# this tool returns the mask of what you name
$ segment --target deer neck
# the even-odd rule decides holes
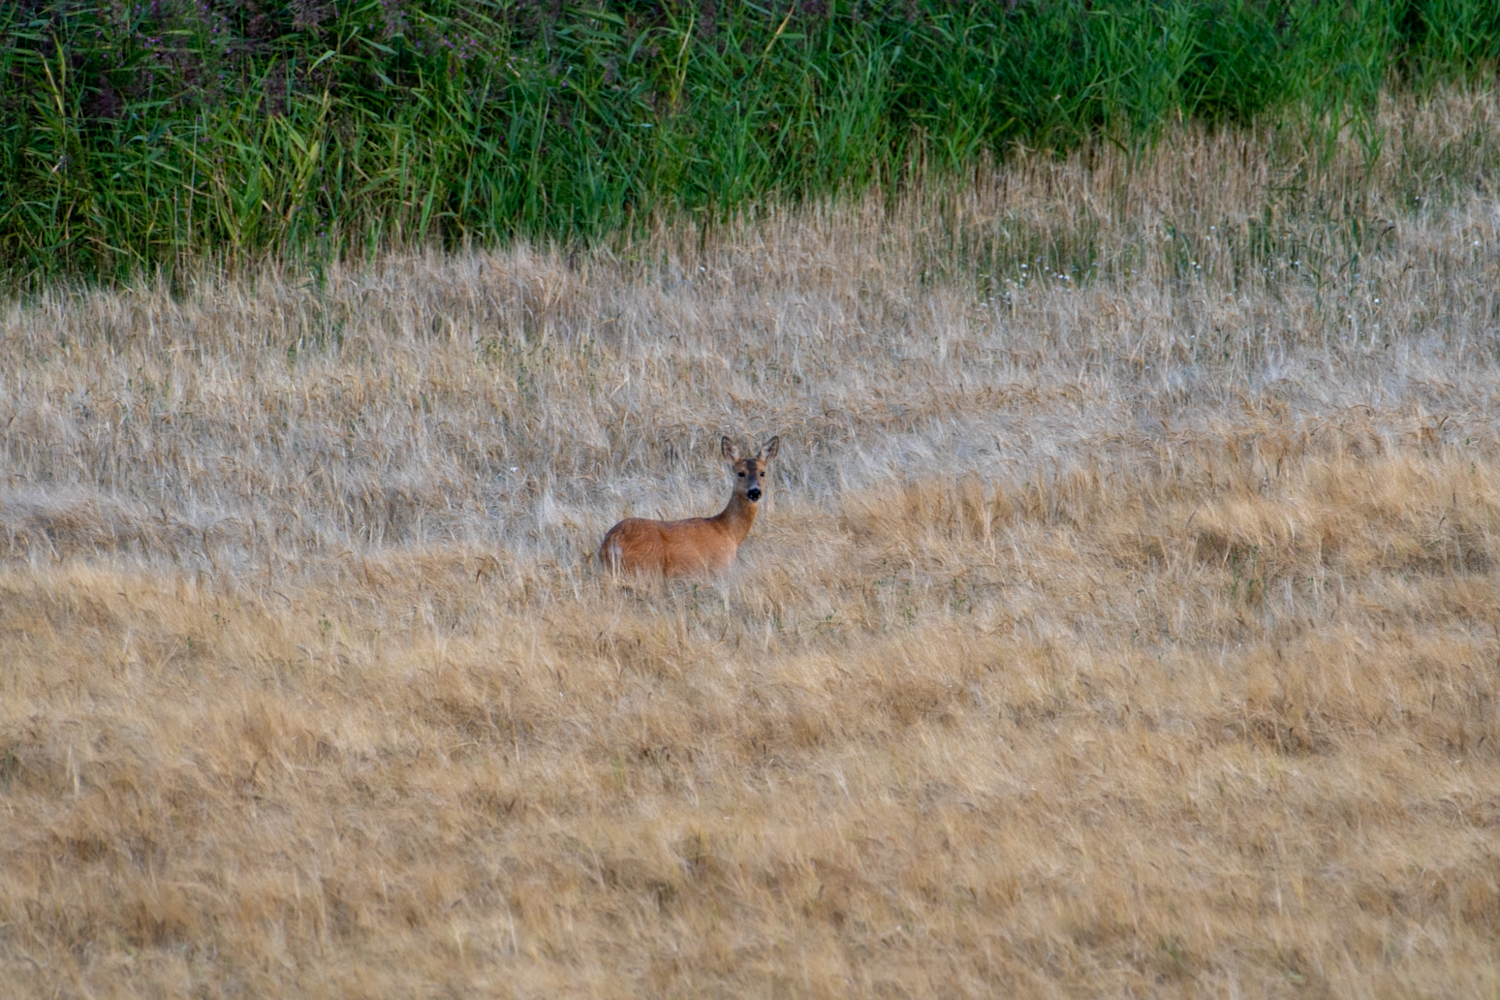
[[[731,497],[725,509],[713,519],[730,535],[737,545],[741,543],[750,531],[756,516],[756,505],[736,491]]]

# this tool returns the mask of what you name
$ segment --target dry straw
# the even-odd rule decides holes
[[[1379,159],[1349,149],[1321,164],[1278,131],[1181,135],[1147,164],[1101,148],[1061,162],[1037,157],[906,199],[775,213],[701,240],[685,231],[574,260],[539,251],[392,258],[306,286],[273,271],[167,291],[50,292],[0,314],[0,659],[0,991],[19,996],[707,996],[1490,995],[1500,988],[1500,690],[1497,222],[1493,204],[1495,98],[1455,94],[1386,108]],[[621,517],[712,513],[724,500],[718,440],[782,437],[774,497],[726,580],[618,585],[585,561],[604,529]]]

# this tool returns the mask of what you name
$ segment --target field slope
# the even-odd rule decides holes
[[[1500,100],[1449,94],[1384,107],[1380,153],[1315,150],[1274,129],[1179,134],[1149,163],[1090,146],[1068,160],[1029,159],[903,200],[781,213],[708,237],[671,229],[635,247],[570,257],[535,250],[388,259],[312,282],[271,271],[153,290],[42,293],[0,314],[0,992],[17,997],[510,996],[523,997],[1500,996],[1500,238],[1494,206]],[[723,435],[783,438],[772,495],[730,579],[703,584],[616,584],[586,558],[618,518],[714,512],[728,493],[715,453]]]

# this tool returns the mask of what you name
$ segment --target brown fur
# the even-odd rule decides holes
[[[743,459],[727,436],[721,440],[721,453],[731,464],[734,475],[734,490],[725,508],[717,516],[664,521],[632,517],[618,522],[604,537],[597,554],[600,564],[619,572],[675,577],[722,573],[734,564],[739,546],[747,536],[756,518],[757,501],[750,498],[751,489],[760,489],[762,499],[769,487],[768,465],[779,449],[779,436],[771,438],[757,455]]]

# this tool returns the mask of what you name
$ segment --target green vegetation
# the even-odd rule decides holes
[[[290,4],[235,0],[152,0],[127,5],[61,0],[21,0],[0,6],[0,269],[15,286],[62,274],[109,279],[211,254],[234,260],[272,254],[315,261],[406,242],[461,244],[517,236],[579,240],[685,215],[712,223],[769,198],[794,200],[904,181],[916,170],[951,173],[1017,144],[1062,150],[1100,133],[1122,143],[1150,142],[1170,120],[1238,122],[1279,110],[1333,136],[1352,125],[1374,149],[1380,143],[1370,112],[1383,84],[1492,77],[1500,54],[1500,7],[1491,0],[1044,0],[954,4],[933,1],[801,0],[800,4],[595,2],[311,0]]]

